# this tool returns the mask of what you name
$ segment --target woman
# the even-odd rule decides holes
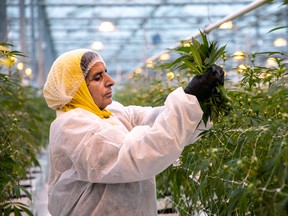
[[[99,216],[112,215],[122,216],[139,215],[151,216],[157,214],[155,183],[154,177],[174,162],[180,155],[185,146],[196,141],[203,130],[209,129],[211,125],[204,126],[202,120],[202,111],[196,98],[209,98],[213,89],[218,83],[223,84],[223,70],[214,69],[207,72],[207,76],[194,78],[184,90],[180,87],[171,93],[167,98],[164,106],[155,108],[132,106],[125,107],[119,103],[112,101],[112,87],[115,81],[108,75],[105,62],[97,52],[86,49],[78,49],[63,54],[53,63],[44,87],[44,96],[49,107],[56,110],[57,117],[51,125],[49,146],[50,150],[51,170],[49,182],[49,198],[48,209],[53,216],[65,215],[74,216],[88,216],[95,215]]]

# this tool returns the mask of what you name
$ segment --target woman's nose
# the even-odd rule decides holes
[[[112,78],[111,76],[106,73],[106,85],[108,86],[112,86],[116,83],[115,82]]]

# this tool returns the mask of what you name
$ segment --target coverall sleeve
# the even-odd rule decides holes
[[[128,125],[133,128],[136,126],[141,125],[147,125],[151,126],[154,122],[155,120],[158,116],[165,108],[164,106],[155,107],[145,106],[146,107],[140,106],[132,106],[134,105],[128,106],[124,106],[121,104],[117,102],[113,102],[113,104],[108,108],[112,113],[116,115],[123,124]]]
[[[134,127],[130,132],[122,125],[115,125],[104,128],[96,132],[92,132],[86,135],[85,139],[80,143],[72,154],[71,159],[80,179],[91,182],[100,183],[123,183],[139,181],[154,177],[165,169],[175,161],[180,155],[186,145],[194,142],[201,131],[197,129],[202,118],[203,113],[195,96],[185,94],[182,88],[178,88],[169,95],[165,102],[164,108],[157,117],[152,125],[141,125]],[[209,129],[209,125],[202,129]]]

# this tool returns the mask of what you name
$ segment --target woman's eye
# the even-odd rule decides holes
[[[94,77],[93,80],[98,81],[101,79],[101,75],[98,75]]]

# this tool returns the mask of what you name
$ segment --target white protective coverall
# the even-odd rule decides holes
[[[172,164],[180,155],[185,146],[194,142],[198,139],[201,132],[210,128],[210,124],[205,127],[202,121],[202,111],[195,96],[185,94],[181,87],[171,93],[167,98],[163,107],[156,108],[131,106],[125,107],[115,101],[106,108],[113,113],[109,119],[102,119],[90,112],[80,108],[75,109],[67,112],[57,111],[57,117],[51,125],[50,134],[50,143],[51,173],[49,183],[49,211],[54,216],[108,216],[150,216],[157,215],[155,176]]]

